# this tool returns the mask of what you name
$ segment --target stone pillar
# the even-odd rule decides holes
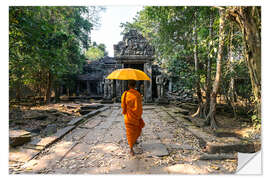
[[[100,90],[99,83],[98,81],[96,84],[96,93],[97,91],[96,95],[99,95]]]
[[[103,79],[101,82],[101,88],[103,96],[104,98],[105,96],[105,84]]]
[[[108,82],[108,97],[109,99],[113,98],[113,80],[110,79]]]
[[[171,94],[172,90],[172,78],[170,78],[169,81],[169,91]]]
[[[120,94],[122,95],[124,93],[125,89],[125,81],[123,80],[121,80],[121,90]],[[122,69],[125,68],[125,64],[122,64]]]
[[[105,79],[104,82],[104,99],[107,99],[108,93],[108,86],[107,79]]]
[[[157,91],[157,95],[158,99],[161,98],[161,90],[162,86],[161,88],[162,84],[162,75],[158,75],[157,77],[156,75],[156,79]]]
[[[112,82],[113,89],[112,87],[113,92],[112,95],[113,98],[116,97],[116,80],[112,80],[113,84]]]
[[[116,95],[117,97],[121,97],[122,94],[120,93],[122,92],[121,89],[121,80],[116,80]]]
[[[144,81],[144,101],[147,103],[152,102],[152,66],[151,62],[148,62],[144,64],[144,72],[150,77],[150,81]]]
[[[102,81],[99,81],[99,95],[101,95],[103,90],[102,83]]]

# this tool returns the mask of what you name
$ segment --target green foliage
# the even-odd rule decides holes
[[[92,60],[97,60],[103,57],[108,55],[108,52],[106,52],[106,46],[103,44],[99,44],[99,45],[95,42],[93,42],[92,46],[86,51],[85,55],[87,59]]]
[[[85,60],[83,49],[88,49],[90,39],[89,34],[94,25],[89,18],[89,13],[91,13],[91,8],[83,7],[26,7],[28,6],[22,7],[17,6],[9,8],[9,75],[10,89],[14,89],[19,92],[21,86],[26,85],[33,90],[37,90],[49,88],[48,83],[50,80],[52,84],[60,84],[58,82],[67,74],[76,74],[82,70],[82,66]],[[47,78],[49,73],[51,78]]]
[[[144,35],[149,41],[151,45],[155,47],[156,56],[156,60],[163,65],[173,77],[177,77],[179,82],[175,82],[174,84],[181,84],[181,87],[186,87],[190,89],[194,88],[195,82],[193,51],[194,47],[193,37],[192,37],[194,17],[194,13],[198,12],[197,20],[198,28],[197,26],[198,42],[198,58],[201,62],[200,63],[199,75],[203,77],[206,70],[205,62],[209,55],[213,57],[217,54],[211,50],[209,52],[209,44],[210,40],[208,26],[210,13],[214,14],[216,19],[218,18],[216,10],[210,7],[146,7],[138,13],[133,23],[126,23],[122,24],[123,30],[123,34],[131,29],[136,29]],[[218,34],[217,36],[218,28],[218,24],[217,22],[214,28],[215,34],[214,39],[214,44],[217,44]]]
[[[145,37],[155,49],[155,60],[174,78],[173,89],[174,91],[180,88],[185,89],[194,90],[196,87],[196,79],[194,59],[194,50],[195,44],[193,31],[194,29],[195,19],[197,23],[196,29],[197,33],[197,55],[199,64],[198,75],[200,79],[200,84],[202,89],[205,90],[207,79],[207,64],[208,60],[212,60],[211,67],[211,82],[215,78],[216,70],[216,64],[219,35],[219,15],[218,8],[210,7],[174,7],[172,6],[168,7],[151,6],[147,7],[144,7],[137,15],[132,23],[128,22],[121,24],[123,34],[131,29],[135,29]],[[225,49],[223,54],[224,60],[221,85],[219,93],[222,95],[227,96],[231,79],[234,78],[236,83],[235,86],[236,94],[241,98],[250,100],[252,96],[252,89],[248,72],[247,64],[243,60],[243,41],[241,31],[230,19],[226,19]],[[231,33],[232,33],[231,51],[232,51],[234,61],[231,63],[233,71],[232,71],[228,61]],[[212,29],[212,36],[210,33],[210,25],[211,19],[213,20]],[[232,31],[230,25],[232,25],[234,29]],[[195,11],[197,15],[195,17]]]

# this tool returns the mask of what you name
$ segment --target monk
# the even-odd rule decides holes
[[[138,138],[141,134],[142,128],[143,128],[145,124],[141,117],[143,112],[142,107],[142,99],[141,95],[138,91],[134,89],[136,85],[136,81],[134,80],[129,80],[128,82],[128,86],[129,90],[124,92],[121,98],[121,106],[123,110],[125,124],[126,130],[126,134],[128,142],[130,149],[130,154],[134,157],[134,153],[133,146]]]

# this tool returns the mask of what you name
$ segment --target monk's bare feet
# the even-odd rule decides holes
[[[133,156],[134,156],[134,152],[132,148],[130,151],[130,155]]]

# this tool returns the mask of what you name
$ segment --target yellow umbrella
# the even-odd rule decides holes
[[[122,69],[118,69],[114,71],[106,77],[106,79],[110,79],[127,80],[150,80],[150,79],[143,71],[135,69],[129,68],[126,68]]]

